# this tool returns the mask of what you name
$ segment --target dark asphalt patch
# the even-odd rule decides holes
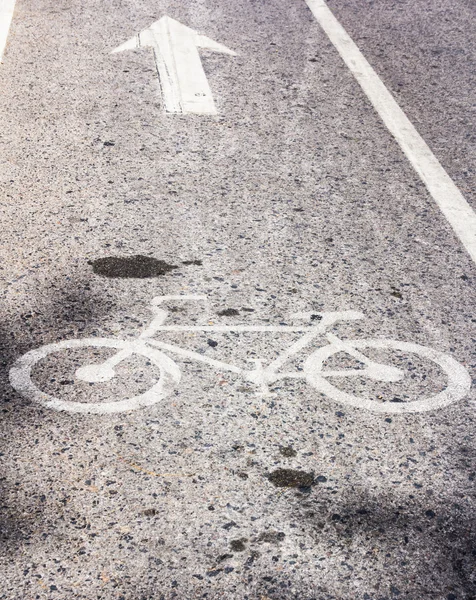
[[[279,450],[282,456],[287,457],[293,457],[297,455],[297,452],[291,447],[280,447]]]
[[[307,473],[303,471],[288,469],[278,469],[266,475],[267,479],[274,485],[278,487],[310,488],[314,482],[314,473]]]
[[[193,265],[198,266],[202,266],[202,260],[197,259],[195,260],[190,260],[182,261],[182,264],[188,266]]]
[[[242,552],[246,550],[246,546],[247,538],[239,538],[241,539],[236,539],[231,541],[230,543],[230,547],[232,551],[237,552]]]
[[[237,309],[231,308],[227,308],[217,313],[219,317],[220,316],[237,316],[239,315],[239,311]]]
[[[257,539],[258,542],[277,544],[285,539],[285,533],[276,531],[267,531],[260,534]]]
[[[88,262],[92,265],[94,273],[109,278],[147,278],[158,277],[164,275],[170,271],[177,268],[177,266],[168,264],[164,261],[150,257],[139,255],[128,257],[105,257]]]

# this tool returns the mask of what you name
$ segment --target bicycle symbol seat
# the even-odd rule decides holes
[[[269,386],[282,379],[303,379],[311,386],[323,394],[340,403],[377,412],[392,413],[422,412],[446,406],[464,397],[471,387],[471,379],[465,367],[446,354],[414,343],[383,339],[369,339],[343,340],[327,330],[340,321],[358,320],[364,317],[363,313],[352,311],[313,313],[294,313],[293,320],[308,321],[303,325],[196,325],[164,325],[169,313],[163,306],[166,301],[179,300],[206,301],[206,297],[194,295],[153,297],[152,304],[153,319],[151,323],[136,339],[124,340],[109,338],[72,339],[50,344],[28,352],[19,358],[10,369],[10,384],[24,397],[52,409],[79,413],[102,414],[128,411],[156,404],[172,392],[180,384],[181,374],[179,366],[169,354],[203,363],[221,370],[233,373],[254,384],[259,394],[270,395]],[[76,369],[75,376],[78,380],[91,383],[111,381],[116,375],[115,366],[135,354],[145,357],[160,370],[160,378],[150,389],[131,398],[109,402],[79,402],[56,398],[42,391],[32,379],[32,369],[50,354],[73,348],[116,348],[116,353],[102,363],[85,365]],[[417,355],[436,364],[446,376],[446,387],[438,393],[427,398],[395,404],[379,402],[343,391],[328,380],[362,377],[382,382],[398,382],[406,376],[405,370],[376,362],[367,357],[364,352],[371,349],[390,350]],[[152,339],[161,332],[251,332],[260,333],[269,332],[302,334],[265,367],[260,359],[254,359],[254,368],[246,369],[158,339]],[[287,371],[282,368],[318,337],[326,335],[328,344],[313,351],[304,362],[301,370]],[[325,369],[325,363],[334,355],[343,352],[361,363],[363,368]]]

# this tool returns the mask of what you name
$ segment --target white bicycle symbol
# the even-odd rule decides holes
[[[180,368],[165,352],[174,354],[234,373],[259,387],[260,393],[270,395],[269,386],[283,378],[304,379],[315,389],[340,403],[383,413],[423,412],[448,405],[464,397],[471,388],[471,378],[465,367],[448,355],[414,343],[383,339],[342,340],[326,330],[337,322],[364,318],[362,313],[353,311],[314,313],[295,313],[291,318],[311,320],[311,325],[297,326],[279,326],[217,325],[195,326],[163,325],[169,313],[159,305],[171,300],[207,300],[204,296],[159,296],[152,300],[153,321],[138,338],[130,341],[106,338],[73,339],[47,345],[28,352],[17,360],[10,370],[10,384],[23,396],[49,408],[70,412],[100,414],[128,411],[152,405],[163,399],[177,387],[181,378]],[[59,399],[42,392],[32,380],[32,370],[37,363],[51,354],[59,351],[87,347],[101,347],[117,349],[117,353],[101,364],[92,364],[78,368],[75,373],[76,378],[85,382],[106,382],[115,377],[115,366],[134,354],[144,356],[160,369],[160,378],[149,390],[134,397],[114,402],[78,402]],[[384,403],[352,395],[329,383],[328,378],[366,377],[381,382],[395,382],[404,378],[405,372],[398,368],[374,362],[361,352],[367,349],[383,349],[415,354],[437,364],[447,377],[447,387],[429,398],[402,403]],[[293,343],[266,367],[256,358],[254,369],[248,370],[175,345],[152,339],[158,332],[273,332],[302,333],[301,337]],[[283,366],[319,336],[325,334],[329,344],[312,352],[304,362],[302,370],[282,371]],[[363,364],[363,368],[356,369],[324,370],[324,363],[334,355],[343,351]]]

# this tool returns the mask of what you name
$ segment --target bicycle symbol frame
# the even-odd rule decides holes
[[[381,413],[399,413],[422,412],[446,406],[464,397],[471,389],[471,377],[465,367],[446,354],[414,343],[383,339],[343,340],[327,330],[337,322],[362,319],[364,314],[354,311],[311,313],[294,313],[292,319],[316,319],[309,325],[210,325],[198,326],[164,325],[169,312],[160,306],[165,302],[173,300],[187,300],[208,301],[204,295],[170,295],[154,297],[151,302],[154,316],[149,326],[135,339],[91,338],[67,340],[47,345],[28,352],[17,360],[10,370],[10,384],[23,396],[48,408],[78,413],[107,414],[128,411],[156,404],[172,392],[180,384],[181,373],[178,365],[168,354],[194,360],[235,374],[256,385],[259,394],[270,395],[269,386],[283,379],[304,379],[319,392],[340,403]],[[32,368],[50,354],[70,349],[86,347],[116,348],[118,352],[101,364],[88,365],[78,368],[75,373],[77,379],[88,382],[107,382],[115,376],[114,367],[134,354],[145,356],[160,369],[160,378],[149,390],[131,398],[109,402],[78,402],[55,398],[40,390],[32,379]],[[371,360],[361,352],[366,349],[384,349],[416,354],[437,364],[447,377],[447,387],[432,397],[403,403],[384,403],[347,393],[332,384],[327,378],[367,377],[380,382],[397,382],[406,374],[394,366],[384,365]],[[301,337],[295,341],[265,367],[261,359],[253,359],[254,369],[247,369],[153,338],[161,332],[255,332],[302,333]],[[304,362],[302,370],[282,371],[284,365],[321,335],[325,335],[329,343],[313,351]],[[345,352],[363,364],[363,368],[356,369],[324,370],[324,363],[337,352]]]

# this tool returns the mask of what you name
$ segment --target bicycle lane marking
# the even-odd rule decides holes
[[[4,50],[5,48],[12,19],[16,0],[1,0],[0,3],[0,62],[2,62]]]
[[[360,85],[369,100],[417,173],[474,262],[476,263],[476,214],[461,193],[431,150],[400,107],[377,74],[323,0],[305,0],[312,13]]]
[[[390,413],[421,412],[446,406],[464,397],[471,387],[471,379],[466,369],[451,357],[440,352],[411,343],[392,340],[342,340],[329,332],[326,335],[328,344],[312,352],[305,361],[304,368],[297,371],[278,373],[280,369],[288,359],[295,355],[319,335],[323,335],[335,322],[362,319],[364,314],[352,311],[320,313],[322,320],[318,323],[307,327],[271,326],[164,326],[163,322],[167,315],[166,311],[154,310],[156,316],[149,327],[135,340],[126,340],[103,338],[73,339],[47,345],[28,352],[17,360],[10,370],[10,384],[23,396],[51,409],[78,413],[109,414],[133,410],[155,404],[170,394],[178,385],[181,379],[180,367],[168,355],[156,349],[168,351],[174,354],[236,373],[260,388],[259,395],[270,395],[269,385],[281,379],[294,378],[304,379],[319,392],[340,403],[377,412]],[[88,347],[99,348],[112,348],[120,351],[102,362],[82,366],[75,371],[76,378],[88,383],[106,383],[115,377],[114,366],[134,354],[145,356],[160,369],[160,377],[149,390],[133,397],[111,402],[79,402],[57,398],[42,391],[33,381],[32,373],[37,363],[51,354],[61,351]],[[404,377],[404,372],[392,366],[380,364],[362,354],[360,348],[392,349],[416,354],[437,364],[447,374],[447,387],[435,396],[401,405],[377,404],[369,398],[356,397],[345,392],[326,380],[327,377],[359,377],[366,376],[377,381],[387,382],[398,381]],[[262,367],[260,359],[253,359],[256,368],[249,371],[241,367],[208,357],[197,352],[151,338],[154,334],[167,331],[177,332],[208,331],[297,332],[304,333],[301,339],[295,341],[266,367]],[[364,369],[340,370],[327,370],[323,368],[326,360],[342,350],[366,365]],[[297,317],[311,313],[294,313]]]

